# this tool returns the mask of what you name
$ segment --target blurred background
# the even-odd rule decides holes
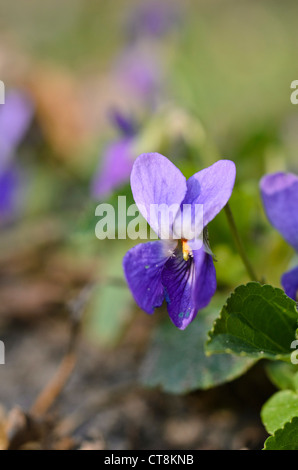
[[[0,337],[6,346],[6,364],[0,366],[0,444],[7,447],[6,428],[12,428],[17,437],[11,446],[30,445],[34,448],[216,448],[259,448],[265,434],[258,420],[259,407],[271,389],[261,371],[252,369],[246,377],[207,392],[194,392],[199,386],[190,385],[187,396],[166,395],[177,391],[156,383],[162,390],[144,388],[139,381],[139,371],[152,366],[151,338],[160,321],[170,322],[162,308],[150,318],[137,308],[125,283],[122,271],[122,256],[136,242],[127,240],[98,240],[95,236],[95,208],[101,201],[116,204],[118,195],[125,195],[133,203],[128,179],[133,162],[139,153],[158,152],[168,156],[187,177],[223,157],[233,160],[238,168],[236,186],[230,202],[239,231],[251,260],[260,277],[280,287],[280,276],[293,262],[293,252],[270,226],[264,215],[259,194],[259,180],[266,173],[280,170],[298,172],[298,109],[290,101],[290,83],[298,77],[297,52],[297,3],[293,1],[195,0],[152,0],[111,2],[78,0],[10,1],[0,0],[0,78],[6,86],[6,104],[0,106]],[[236,286],[248,280],[222,212],[209,226],[210,243],[217,260],[218,292],[211,307],[217,312],[227,296]],[[78,323],[81,327],[81,340],[75,351],[75,371],[62,365],[61,393],[50,392],[51,400],[39,395],[59,370],[60,363],[69,348],[73,354]],[[18,423],[31,406],[47,419],[42,430],[20,439]]]

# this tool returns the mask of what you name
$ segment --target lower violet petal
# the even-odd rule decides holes
[[[160,241],[155,241],[137,245],[127,252],[123,260],[123,265],[124,271],[127,281],[135,300],[139,307],[149,314],[153,313],[155,308],[162,305],[164,298],[164,289],[161,280],[161,274],[165,264],[169,256],[169,252],[166,245]]]
[[[212,256],[210,254],[206,253],[204,248],[193,251],[194,262],[195,266],[196,278],[196,282],[194,292],[195,300],[197,309],[199,310],[204,308],[210,303],[211,299],[215,293],[217,285],[216,278],[216,273]]]
[[[195,286],[195,273],[194,260],[191,256],[187,261],[184,260],[181,249],[178,247],[175,251],[172,257],[168,260],[162,273],[162,281],[164,288],[165,296],[167,303],[168,312],[171,319],[175,326],[182,330],[186,328],[190,322],[194,319],[197,313],[196,305],[194,301],[193,290]]]

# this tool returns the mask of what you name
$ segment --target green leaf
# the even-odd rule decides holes
[[[283,427],[287,422],[291,421],[294,417],[298,417],[298,394],[290,390],[284,390],[276,393],[266,402],[262,409],[261,413],[261,417],[264,425],[266,429],[269,434],[274,434],[274,432]]]
[[[165,391],[178,394],[185,393],[197,389],[207,389],[234,379],[242,374],[253,365],[254,361],[246,358],[239,358],[225,354],[209,357],[205,356],[204,347],[207,333],[218,310],[211,306],[200,312],[194,322],[184,331],[178,330],[168,319],[157,328],[141,369],[141,381],[145,386],[152,387],[159,386]]]
[[[264,450],[298,450],[298,417],[294,417],[291,422],[287,422],[282,429],[278,429],[273,436],[270,436],[266,441],[264,446]]]
[[[283,390],[288,389],[295,391],[298,391],[298,366],[293,364],[288,364],[284,362],[279,361],[275,362],[270,362],[266,364],[265,369],[269,378],[275,386]]]
[[[209,339],[206,347],[207,353],[228,353],[251,357],[257,359],[265,358],[290,361],[291,344],[295,339],[298,316],[295,302],[291,299],[280,289],[267,285],[262,285],[253,282],[238,287],[227,301],[209,334]]]

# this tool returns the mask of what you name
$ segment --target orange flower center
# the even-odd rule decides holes
[[[192,251],[187,242],[187,240],[183,239],[181,240],[182,244],[182,248],[183,258],[186,262],[189,258],[189,257],[192,253]]]

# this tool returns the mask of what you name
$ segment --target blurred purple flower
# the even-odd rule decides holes
[[[134,99],[151,104],[155,102],[157,96],[161,88],[163,72],[163,65],[159,59],[159,56],[150,48],[143,44],[142,44],[131,47],[128,47],[121,55],[116,62],[114,74],[121,88],[132,95]]]
[[[24,93],[14,90],[6,94],[5,104],[0,106],[0,170],[5,167],[6,164],[10,162],[29,127],[33,114],[33,105],[29,98]]]
[[[137,128],[135,123],[131,117],[128,117],[122,113],[116,110],[114,110],[110,113],[110,117],[111,121],[114,125],[123,135],[129,137],[129,136],[133,136],[137,133]]]
[[[212,257],[204,245],[200,249],[195,249],[194,240],[182,239],[178,242],[170,236],[168,241],[162,240],[137,245],[126,253],[123,262],[124,272],[129,286],[136,302],[144,311],[150,314],[166,300],[169,315],[174,325],[181,329],[185,329],[191,321],[196,317],[197,311],[207,306],[216,290],[216,275]],[[202,204],[204,213],[204,228],[216,216],[229,200],[234,186],[236,172],[234,163],[228,160],[220,160],[210,167],[195,174],[187,181],[178,168],[164,156],[156,153],[140,155],[134,164],[131,176],[131,187],[135,201],[140,211],[155,232],[160,234],[159,228],[148,216],[152,204],[166,204],[168,208],[173,204],[178,204],[178,210],[170,227],[166,227],[171,235],[175,229],[175,225],[180,206],[183,216],[183,204],[189,204],[193,210],[196,204]]]
[[[287,242],[298,252],[298,177],[291,173],[286,173],[280,172],[278,173],[270,174],[263,177],[260,184],[262,198],[266,214],[270,222],[280,233]],[[282,277],[281,281],[284,289],[287,295],[297,301],[298,287],[298,267],[286,273]]]
[[[18,191],[20,183],[19,176],[19,172],[16,164],[14,161],[17,149],[25,135],[30,125],[33,114],[33,106],[29,98],[24,93],[14,90],[7,93],[5,99],[5,104],[0,106],[0,223],[7,221],[12,217],[17,207]]]
[[[102,162],[92,181],[91,191],[94,198],[98,199],[107,197],[112,191],[128,182],[135,156],[133,147],[134,145],[134,139],[137,131],[135,125],[131,119],[127,119],[122,113],[115,112],[111,115],[115,125],[121,133],[121,137],[107,145],[102,156]]]
[[[0,226],[4,222],[8,221],[12,218],[15,213],[18,201],[18,192],[20,183],[18,170],[16,166],[10,165],[9,164],[9,168],[2,173],[0,173]]]
[[[176,5],[174,5],[168,1],[147,0],[142,2],[141,4],[135,7],[129,18],[128,25],[129,34],[135,39],[139,37],[144,37],[145,34],[153,37],[161,37],[170,31],[179,21],[179,13]]]

